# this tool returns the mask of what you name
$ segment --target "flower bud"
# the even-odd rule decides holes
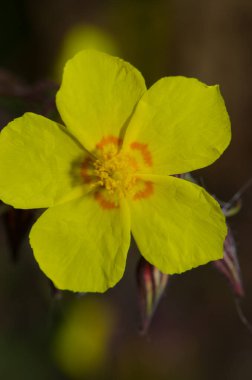
[[[240,267],[237,255],[236,245],[230,228],[228,228],[228,233],[224,243],[224,258],[213,262],[213,264],[228,280],[235,295],[239,297],[244,297],[244,290],[242,282]]]
[[[147,331],[157,306],[163,294],[165,289],[168,282],[169,275],[163,273],[157,268],[153,265],[148,262],[142,257],[141,257],[138,265],[137,272],[138,293],[139,297],[139,303],[141,316],[140,329],[141,333],[145,334]]]

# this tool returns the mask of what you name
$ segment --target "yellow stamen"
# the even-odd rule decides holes
[[[118,196],[127,195],[136,180],[135,175],[134,177],[135,170],[130,161],[127,155],[119,154],[115,154],[113,151],[108,153],[104,154],[102,158],[97,160],[93,163],[94,167],[94,172],[98,179],[93,186],[95,187],[100,186],[106,189],[110,194],[114,194],[116,192]]]

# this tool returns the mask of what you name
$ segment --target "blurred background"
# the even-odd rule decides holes
[[[132,379],[208,380],[212,379],[247,380],[252,379],[252,335],[240,321],[235,305],[233,292],[225,278],[210,264],[169,279],[167,288],[153,318],[148,332],[144,337],[138,333],[140,320],[136,269],[139,256],[134,247],[128,257],[126,273],[122,281],[114,288],[102,295],[76,295],[66,292],[62,294],[56,291],[40,271],[29,248],[28,233],[35,214],[8,210],[1,204],[0,229],[0,379],[7,380]],[[194,174],[208,190],[226,202],[252,177],[252,4],[250,0],[126,0],[116,1],[46,0],[38,2],[30,0],[0,0],[0,128],[10,120],[26,111],[33,111],[54,117],[54,98],[65,61],[82,48],[93,47],[121,57],[135,65],[143,74],[149,86],[162,76],[181,75],[196,77],[208,84],[219,84],[231,118],[233,137],[230,147],[215,164]],[[248,319],[252,321],[252,236],[252,190],[248,189],[243,196],[242,210],[229,221],[236,241],[245,294],[242,301],[242,308]]]

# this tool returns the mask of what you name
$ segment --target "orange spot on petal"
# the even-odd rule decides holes
[[[148,145],[146,144],[140,143],[136,141],[136,142],[131,143],[131,146],[130,144],[131,149],[139,151],[141,154],[143,159],[147,166],[152,166],[153,162],[152,161],[152,156],[148,148]]]
[[[92,180],[91,175],[87,172],[90,170],[90,166],[92,162],[92,159],[88,157],[84,160],[84,161],[81,166],[81,176],[83,177],[84,183],[90,183]]]
[[[95,199],[100,205],[103,209],[113,209],[118,208],[118,205],[117,205],[113,202],[105,198],[101,192],[99,191],[98,191],[94,193],[94,197]]]
[[[152,182],[148,181],[143,181],[144,187],[143,189],[135,193],[135,195],[133,197],[134,200],[137,200],[149,197],[150,196],[154,193],[154,186]]]
[[[116,146],[117,147],[121,145],[122,144],[122,140],[120,138],[110,135],[112,136],[103,137],[101,141],[100,142],[96,144],[96,148],[101,149],[102,149],[107,145],[111,145],[111,144]]]

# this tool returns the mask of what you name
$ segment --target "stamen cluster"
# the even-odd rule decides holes
[[[94,162],[95,174],[98,178],[98,180],[95,185],[100,186],[106,189],[110,194],[114,194],[116,192],[120,195],[126,195],[130,190],[134,184],[136,180],[134,167],[131,164],[129,157],[126,155],[120,153],[114,155],[108,154],[104,154],[102,158],[98,159]]]

